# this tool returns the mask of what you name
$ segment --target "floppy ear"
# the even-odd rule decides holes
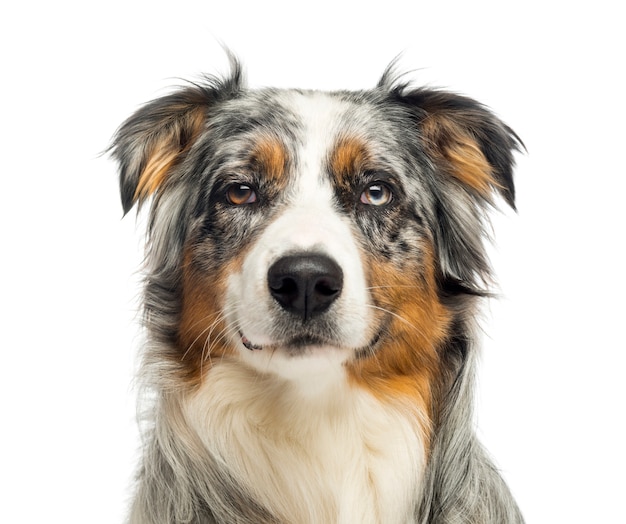
[[[489,281],[490,271],[483,244],[486,218],[484,208],[493,203],[493,195],[500,194],[507,203],[515,209],[515,191],[513,179],[514,152],[523,149],[523,144],[514,132],[490,111],[482,105],[472,99],[442,91],[427,89],[406,90],[404,85],[391,90],[400,102],[410,108],[418,127],[418,139],[434,170],[432,181],[436,200],[436,238],[442,273],[445,280],[458,282],[462,288],[480,293],[482,285]]]
[[[207,77],[204,85],[191,85],[172,94],[149,102],[123,123],[116,133],[109,150],[119,163],[121,196],[124,213],[128,212],[137,201],[140,205],[150,196],[161,189],[174,169],[181,163],[204,128],[208,112],[216,103],[234,96],[240,91],[242,76],[240,64],[232,54],[228,53],[231,65],[231,75],[224,79]]]
[[[110,149],[119,163],[121,196],[124,213],[128,212],[138,200],[140,204],[162,187],[171,171],[180,163],[203,128],[211,95],[202,88],[192,87],[150,102],[133,114],[117,131]]]
[[[482,105],[472,99],[441,91],[431,90],[422,90],[410,93],[407,97],[412,105],[420,109],[422,113],[419,124],[424,145],[441,173],[452,177],[472,193],[488,202],[492,201],[492,190],[498,192],[511,207],[515,208],[515,191],[513,179],[514,153],[524,147],[516,134],[490,111]]]

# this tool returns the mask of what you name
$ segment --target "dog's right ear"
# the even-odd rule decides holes
[[[137,201],[140,206],[150,196],[162,190],[167,183],[169,176],[183,160],[204,129],[209,110],[221,101],[235,96],[240,90],[242,73],[239,64],[233,56],[229,55],[231,62],[231,75],[225,79],[208,78],[204,85],[193,84],[174,93],[152,101],[141,108],[121,125],[115,135],[109,150],[119,164],[121,199],[125,215]]]
[[[112,154],[119,164],[121,197],[124,213],[128,212],[137,201],[140,205],[150,196],[162,188],[171,172],[182,160],[203,129],[210,100],[205,95],[202,89],[193,87],[155,100],[147,104],[130,117],[117,131],[111,147]]]

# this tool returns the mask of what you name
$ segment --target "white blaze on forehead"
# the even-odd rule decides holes
[[[311,92],[309,93],[295,93],[286,101],[286,105],[297,115],[303,130],[299,140],[301,145],[297,153],[297,172],[290,192],[292,198],[285,222],[293,221],[298,233],[291,236],[290,240],[299,247],[306,249],[318,247],[329,255],[334,255],[327,242],[340,239],[341,244],[355,242],[345,218],[339,215],[333,205],[334,199],[334,191],[327,168],[328,158],[336,143],[342,117],[346,110],[347,104],[325,93]]]
[[[231,278],[229,285],[228,315],[249,341],[260,346],[281,343],[272,327],[277,305],[269,293],[267,274],[269,267],[282,256],[296,252],[312,252],[326,254],[338,263],[344,274],[343,290],[333,307],[334,332],[338,333],[337,347],[358,349],[368,344],[373,336],[370,325],[371,311],[361,255],[351,219],[337,210],[333,185],[327,166],[329,155],[335,146],[340,130],[341,119],[347,108],[347,104],[324,93],[293,93],[285,94],[284,105],[297,117],[301,131],[296,142],[295,161],[295,173],[290,174],[285,207],[254,243],[244,260],[241,272]],[[252,352],[245,350],[247,359],[263,359],[262,351]],[[267,366],[278,365],[278,355],[273,355]]]

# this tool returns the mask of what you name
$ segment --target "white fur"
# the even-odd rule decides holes
[[[267,272],[272,263],[285,254],[296,251],[314,251],[324,253],[332,257],[342,269],[344,277],[342,293],[334,306],[339,334],[337,347],[313,349],[295,359],[278,350],[273,352],[248,351],[234,335],[233,342],[240,350],[244,360],[261,371],[273,371],[291,379],[301,367],[303,379],[310,374],[310,367],[337,366],[351,356],[353,350],[367,345],[375,335],[371,321],[372,311],[359,249],[355,241],[350,221],[336,212],[332,207],[333,191],[327,174],[323,172],[324,163],[335,142],[338,131],[335,127],[341,113],[347,109],[345,104],[322,93],[291,93],[288,100],[307,127],[303,134],[307,138],[298,154],[299,163],[297,177],[290,183],[288,208],[268,226],[252,247],[243,262],[241,271],[230,276],[227,292],[226,313],[233,334],[240,332],[255,345],[268,346],[278,343],[272,331],[272,312],[276,305],[267,288]]]
[[[344,377],[314,397],[304,395],[293,383],[269,374],[261,374],[237,362],[224,360],[210,372],[208,379],[187,403],[186,416],[190,425],[200,437],[209,452],[241,483],[263,503],[287,522],[301,524],[375,524],[406,524],[413,521],[415,500],[420,488],[424,457],[417,421],[419,417],[381,403],[366,391],[349,385]]]

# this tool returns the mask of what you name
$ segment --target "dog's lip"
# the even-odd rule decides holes
[[[245,336],[240,329],[239,334],[242,343],[245,348],[251,351],[261,351],[268,348],[274,350],[280,348],[292,349],[297,348],[334,347],[338,349],[350,349],[354,352],[355,358],[359,360],[373,354],[386,331],[387,323],[383,322],[374,334],[370,341],[363,346],[355,348],[348,348],[341,345],[335,344],[331,341],[311,339],[297,339],[291,340],[286,343],[274,343],[266,346],[253,343],[252,341]]]
[[[252,343],[240,330],[239,332],[239,336],[240,334],[242,344],[248,349],[251,351],[258,350],[262,350],[263,346]]]
[[[285,342],[278,342],[265,345],[262,345],[254,343],[239,330],[239,334],[242,343],[247,349],[251,351],[267,349],[288,348],[292,349],[295,348],[310,347],[333,346],[332,342],[321,339],[307,338],[309,337],[295,338],[291,339]]]
[[[377,347],[383,336],[383,334],[386,330],[386,326],[384,325],[379,329],[378,329],[368,344],[355,350],[355,359],[360,360],[368,357],[372,355],[376,352]]]

